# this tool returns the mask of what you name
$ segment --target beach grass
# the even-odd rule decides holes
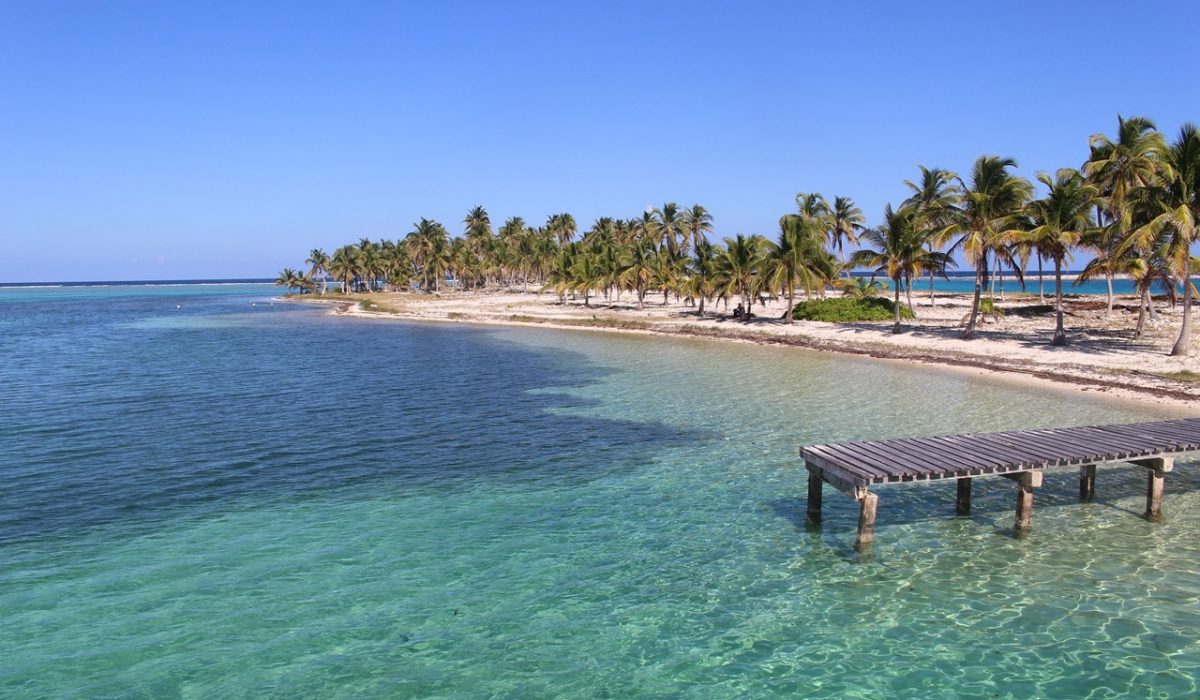
[[[1200,383],[1200,372],[1185,370],[1180,370],[1180,371],[1161,373],[1164,377],[1175,380],[1192,383]]]

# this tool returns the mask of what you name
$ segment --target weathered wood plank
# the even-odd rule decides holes
[[[1086,441],[1097,449],[1113,455],[1127,455],[1144,450],[1149,443],[1142,442],[1134,439],[1109,433],[1097,428],[1081,428],[1070,432],[1073,438]]]
[[[999,466],[1005,463],[1001,460],[992,460],[978,454],[969,454],[969,458],[973,465],[971,472],[977,474],[990,473],[989,468]],[[964,454],[964,458],[968,458],[968,453],[964,452],[960,444],[954,442],[948,439],[944,436],[934,436],[923,439],[943,447],[943,451],[952,451]]]
[[[1200,418],[1148,423],[934,436],[872,441],[855,441],[808,446],[801,451],[821,461],[822,468],[838,473],[841,479],[859,486],[875,483],[952,478],[1010,473],[1038,469],[1119,461],[1200,450]]]
[[[860,488],[864,488],[870,483],[870,479],[864,478],[844,469],[835,462],[825,459],[810,449],[803,454],[806,461],[819,467],[823,478],[829,483],[839,489],[849,494]]]
[[[918,455],[898,450],[888,441],[857,441],[847,446],[869,456],[879,467],[904,473],[923,471],[922,461]]]
[[[870,464],[872,468],[884,472],[889,477],[902,477],[906,471],[903,466],[889,463],[868,449],[863,447],[861,443],[845,443],[840,446],[844,451],[862,463]]]
[[[869,479],[874,479],[881,476],[886,478],[887,473],[859,463],[859,460],[846,454],[839,444],[831,445],[815,445],[804,448],[802,455],[807,459],[811,456],[822,468],[833,469],[850,473],[856,478]]]

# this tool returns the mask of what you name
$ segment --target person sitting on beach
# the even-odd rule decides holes
[[[743,318],[745,311],[742,303],[739,303],[732,314],[736,318]]]

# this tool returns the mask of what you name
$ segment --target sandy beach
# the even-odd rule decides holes
[[[1154,321],[1148,320],[1142,339],[1132,340],[1137,311],[1135,298],[1118,297],[1111,319],[1105,319],[1105,298],[1092,296],[1075,296],[1064,302],[1065,323],[1071,343],[1065,347],[1051,347],[1054,313],[1030,308],[1041,303],[1036,294],[1011,294],[999,304],[1005,314],[982,321],[977,339],[968,342],[959,338],[962,323],[971,308],[969,295],[938,294],[932,305],[927,293],[913,297],[917,319],[905,322],[903,332],[893,335],[890,322],[832,323],[802,321],[786,324],[780,318],[787,302],[778,299],[754,308],[755,317],[746,322],[734,318],[724,305],[709,305],[701,318],[694,307],[673,299],[648,298],[643,310],[638,310],[634,299],[591,298],[586,306],[582,299],[561,299],[549,292],[511,290],[500,292],[382,292],[344,296],[339,294],[288,296],[288,300],[332,304],[331,313],[374,319],[507,325],[527,325],[599,331],[691,336],[726,341],[766,343],[932,365],[985,374],[1012,381],[1035,382],[1161,405],[1200,410],[1200,349],[1185,359],[1167,355],[1178,333],[1181,308],[1160,304]]]

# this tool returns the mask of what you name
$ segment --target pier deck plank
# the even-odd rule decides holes
[[[1131,424],[965,434],[883,440],[854,441],[813,445],[801,449],[800,454],[811,465],[841,484],[858,488],[904,481],[949,479],[1039,470],[1049,468],[1122,461],[1200,451],[1200,417],[1178,420]]]

